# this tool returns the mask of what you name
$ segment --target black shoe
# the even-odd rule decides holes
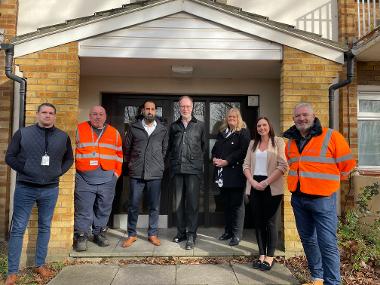
[[[78,252],[85,251],[87,250],[87,238],[85,234],[78,234],[74,243],[74,250]]]
[[[260,259],[256,259],[258,260],[254,260],[252,266],[254,269],[260,269],[262,262]]]
[[[187,250],[191,250],[193,249],[195,244],[194,239],[195,238],[191,237],[189,239],[188,237],[185,248]]]
[[[234,236],[233,236],[229,243],[230,246],[235,246],[239,245],[240,241],[240,239],[238,237]]]
[[[177,234],[173,239],[172,241],[176,243],[179,243],[183,241],[187,240],[187,239],[186,235],[183,235]]]
[[[108,239],[106,237],[105,231],[102,231],[100,234],[96,235],[94,235],[94,240],[93,238],[94,244],[95,242],[98,246],[102,247],[106,247],[110,245],[110,243]]]
[[[270,264],[266,261],[263,261],[260,266],[260,270],[263,271],[267,271],[271,270],[271,269],[273,266],[275,262],[275,259],[274,261],[273,259],[272,264]]]
[[[218,239],[222,241],[227,240],[231,238],[232,238],[233,235],[229,233],[226,232],[222,234]]]

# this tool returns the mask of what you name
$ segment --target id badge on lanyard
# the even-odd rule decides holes
[[[44,166],[49,166],[50,162],[50,158],[47,154],[46,152],[42,157],[41,160],[41,165]]]

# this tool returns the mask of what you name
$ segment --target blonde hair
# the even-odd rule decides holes
[[[222,132],[226,130],[229,126],[228,125],[228,117],[232,112],[236,114],[237,116],[237,127],[236,125],[235,131],[239,131],[243,128],[246,128],[246,123],[243,121],[240,110],[238,108],[234,107],[233,107],[229,109],[226,115],[220,128],[221,133]]]

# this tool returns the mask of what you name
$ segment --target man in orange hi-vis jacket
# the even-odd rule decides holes
[[[102,247],[108,246],[110,244],[105,234],[110,213],[111,213],[117,179],[121,174],[123,158],[122,145],[122,140],[118,131],[113,127],[105,123],[106,119],[106,112],[104,108],[100,106],[95,106],[91,108],[89,115],[89,120],[79,124],[77,129],[75,158],[76,168],[76,183],[74,199],[75,212],[74,215],[74,249],[77,251],[83,251],[87,250],[87,241],[89,232],[91,227],[95,243]]]
[[[308,262],[308,266],[313,280],[309,285],[333,285],[340,284],[340,258],[337,243],[337,234],[336,192],[340,187],[340,181],[346,179],[357,163],[353,158],[350,148],[343,136],[337,131],[322,127],[320,121],[316,118],[311,105],[307,103],[300,103],[295,107],[293,119],[295,124],[283,134],[289,139],[286,149],[286,154],[289,166],[288,181],[288,187],[292,194],[291,202],[296,220],[296,224]]]

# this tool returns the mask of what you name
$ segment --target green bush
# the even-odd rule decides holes
[[[342,249],[342,259],[348,259],[349,263],[351,263],[354,270],[358,271],[365,266],[370,266],[375,267],[380,265],[380,215],[379,211],[375,212],[369,208],[369,201],[371,201],[374,196],[379,195],[379,183],[375,183],[372,185],[366,186],[362,189],[362,193],[358,195],[358,199],[356,203],[357,207],[348,210],[343,216],[339,224],[338,233],[338,237],[339,243]]]

